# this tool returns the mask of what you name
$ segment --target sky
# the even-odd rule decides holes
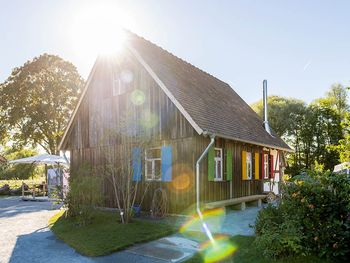
[[[262,97],[262,79],[268,79],[269,95],[275,95],[298,98],[308,102],[323,95],[334,82],[350,85],[350,1],[338,1],[262,0],[258,1],[246,0],[217,1],[193,0],[162,1],[156,0],[103,1],[35,0],[0,0],[0,82],[4,81],[9,75],[14,67],[23,65],[26,61],[45,53],[55,54],[73,63],[81,75],[86,79],[97,56],[97,52],[90,44],[94,42],[108,15],[116,18],[121,26],[125,27],[222,80],[230,84],[246,102],[253,103]],[[87,22],[86,16],[93,16],[100,21],[93,26]],[[112,28],[110,34],[115,34]]]

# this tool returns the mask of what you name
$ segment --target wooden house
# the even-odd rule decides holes
[[[269,190],[270,181],[278,181],[283,171],[284,153],[290,150],[289,146],[272,131],[270,135],[264,128],[263,121],[237,93],[226,83],[205,72],[146,40],[128,32],[124,50],[114,57],[99,57],[96,61],[71,119],[60,144],[60,151],[70,151],[71,173],[83,165],[88,164],[93,167],[103,164],[106,152],[111,149],[119,150],[121,146],[120,134],[135,138],[142,135],[150,138],[150,146],[144,149],[135,143],[133,147],[133,154],[142,156],[134,170],[134,179],[142,183],[149,183],[150,187],[143,202],[143,209],[148,209],[155,189],[160,188],[165,189],[170,213],[181,213],[196,202],[196,162],[211,142],[214,142],[199,165],[200,200],[205,203],[264,193]],[[108,189],[108,184],[105,188],[108,206],[114,206]],[[272,190],[278,192],[277,186]]]

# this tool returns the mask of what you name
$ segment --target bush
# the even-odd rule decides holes
[[[257,218],[255,229],[257,236],[256,245],[264,250],[264,255],[276,257],[290,255],[297,255],[316,254],[321,257],[332,257],[341,258],[350,256],[350,183],[347,175],[324,173],[309,172],[300,176],[294,177],[294,181],[289,182],[282,187],[283,194],[281,203],[278,207],[269,206],[261,211]]]
[[[83,225],[90,223],[93,216],[95,208],[102,205],[103,201],[102,193],[101,189],[102,185],[102,181],[100,177],[92,175],[90,170],[85,167],[79,170],[75,173],[71,174],[69,181],[69,191],[65,200],[65,202],[68,208],[67,215],[70,217],[76,217],[78,222]]]

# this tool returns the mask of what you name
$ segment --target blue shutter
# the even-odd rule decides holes
[[[132,156],[133,174],[133,181],[141,181],[142,168],[141,155],[141,149],[139,148],[133,148],[132,151]]]
[[[172,150],[171,146],[162,146],[161,151],[161,169],[162,175],[161,173],[162,179],[162,181],[169,182],[172,180]]]

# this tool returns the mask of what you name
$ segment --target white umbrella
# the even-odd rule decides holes
[[[39,155],[33,156],[25,158],[18,159],[9,161],[8,163],[11,164],[33,164],[31,165],[38,164],[45,164],[45,174],[46,182],[48,181],[47,174],[47,165],[56,165],[60,168],[60,165],[69,166],[69,163],[67,159],[63,157],[57,155],[41,154]],[[50,196],[50,189],[48,189],[49,193]],[[55,171],[57,175],[57,171]]]
[[[22,163],[32,164],[36,163],[37,164],[44,164],[53,165],[58,164],[69,165],[68,161],[63,157],[57,155],[41,154],[39,155],[33,156],[25,158],[18,159],[9,161],[8,163],[11,164],[18,164]]]

